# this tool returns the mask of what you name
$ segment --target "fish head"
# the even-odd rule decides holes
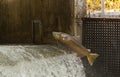
[[[61,32],[53,32],[53,36],[56,40],[63,41],[68,41],[70,37],[69,36],[68,34]]]
[[[54,38],[58,40],[61,38],[61,33],[63,32],[52,32]]]

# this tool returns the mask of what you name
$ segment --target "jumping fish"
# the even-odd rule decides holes
[[[82,45],[81,45],[79,41],[75,39],[76,38],[66,33],[60,32],[54,32],[52,33],[54,38],[59,41],[63,44],[71,49],[76,52],[78,56],[82,57],[87,56],[88,61],[90,65],[94,65],[93,64],[95,60],[99,55],[95,53],[91,53],[87,50],[89,49],[87,49]]]

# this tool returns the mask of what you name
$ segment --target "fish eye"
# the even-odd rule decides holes
[[[67,37],[63,37],[62,40],[67,40],[68,38]]]
[[[65,38],[62,38],[62,40],[65,40]]]

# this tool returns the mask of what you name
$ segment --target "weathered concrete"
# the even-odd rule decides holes
[[[76,36],[80,36],[80,41],[82,41],[82,22],[81,18],[85,16],[86,14],[86,0],[74,0],[74,33]]]

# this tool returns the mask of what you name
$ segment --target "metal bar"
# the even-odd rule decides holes
[[[103,18],[105,14],[105,9],[104,11],[105,7],[104,0],[101,0],[101,14]]]

